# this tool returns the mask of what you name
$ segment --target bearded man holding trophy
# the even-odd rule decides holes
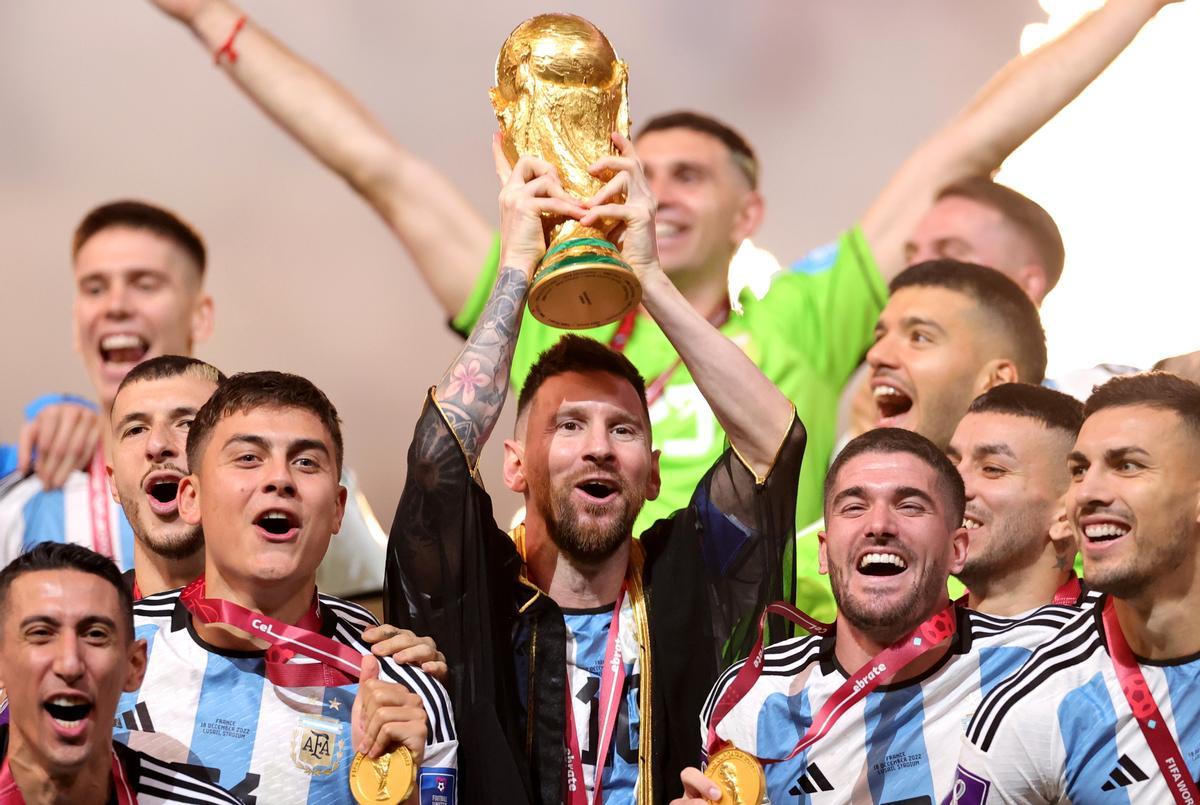
[[[408,475],[390,537],[386,603],[389,618],[435,639],[448,658],[459,728],[462,801],[657,803],[681,793],[680,771],[700,756],[694,718],[722,666],[722,650],[745,654],[753,637],[754,618],[780,590],[784,549],[793,537],[796,485],[807,435],[790,402],[739,349],[688,303],[658,265],[652,195],[626,130],[625,69],[602,33],[584,19],[567,15],[542,15],[519,25],[501,51],[493,97],[503,132],[494,149],[501,180],[501,268],[490,298],[464,348],[428,396],[408,454]],[[662,481],[652,440],[644,380],[622,354],[592,340],[569,334],[541,355],[519,396],[515,434],[504,442],[506,486],[524,497],[527,519],[510,534],[497,525],[475,467],[506,399],[514,348],[527,302],[539,317],[570,325],[621,317],[639,301],[674,345],[732,444],[698,484],[688,506],[634,537],[634,522],[644,502],[657,496]]]

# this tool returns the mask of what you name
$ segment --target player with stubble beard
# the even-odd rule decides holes
[[[449,658],[463,751],[462,787],[464,801],[660,803],[679,790],[678,773],[699,751],[690,721],[724,661],[722,651],[744,652],[752,618],[783,591],[779,569],[793,532],[795,493],[806,434],[789,401],[748,358],[687,302],[658,265],[652,195],[629,141],[614,134],[621,153],[591,167],[616,173],[607,188],[585,208],[565,196],[547,163],[526,157],[510,171],[498,151],[497,167],[506,183],[501,195],[503,270],[467,346],[428,397],[409,452],[409,473],[390,536],[387,601],[389,620],[433,636]],[[577,218],[585,225],[601,216],[623,222],[622,255],[638,274],[645,308],[672,341],[732,442],[692,493],[691,504],[633,538],[637,513],[662,485],[642,379],[628,359],[594,340],[567,335],[538,359],[519,395],[516,433],[504,442],[504,483],[526,500],[526,520],[510,536],[498,527],[475,470],[481,449],[500,416],[532,271],[545,251],[540,215],[546,211]]]
[[[1083,420],[1083,405],[1073,397],[1048,388],[1026,384],[1001,384],[975,399],[953,434],[947,454],[963,477],[966,490],[966,509],[963,522],[969,537],[967,560],[956,576],[969,590],[968,606],[977,611],[1000,616],[1018,616],[1051,602],[1067,606],[1082,603],[1087,594],[1073,568],[1077,542],[1065,514],[1064,496],[1068,487],[1067,458]]]
[[[1023,620],[998,620],[950,603],[946,593],[947,576],[960,571],[967,556],[967,534],[961,524],[966,498],[962,478],[938,447],[916,432],[882,427],[852,440],[833,463],[826,481],[826,529],[820,533],[820,566],[829,575],[838,610],[834,624],[822,624],[792,614],[814,634],[778,642],[765,649],[757,642],[747,660],[726,670],[710,694],[699,719],[706,754],[720,778],[730,747],[766,761],[765,788],[770,802],[806,801],[813,794],[823,802],[851,803],[940,802],[950,791],[954,776],[953,757],[943,750],[960,737],[963,723],[987,691],[1011,672],[1077,611],[1070,607],[1045,607]],[[716,784],[695,767],[682,772],[687,805],[720,799]],[[738,775],[743,783],[753,775],[743,766]],[[743,787],[748,801],[759,801]]]

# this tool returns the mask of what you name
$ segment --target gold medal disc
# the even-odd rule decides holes
[[[704,774],[721,789],[722,795],[716,805],[758,805],[762,801],[765,790],[765,779],[761,764],[755,757],[728,744],[712,755]]]
[[[412,754],[407,747],[402,746],[393,752],[374,760],[357,752],[349,771],[350,789],[355,801],[361,805],[373,805],[402,803],[411,795],[415,779],[415,772]]]

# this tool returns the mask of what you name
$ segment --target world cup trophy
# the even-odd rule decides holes
[[[523,22],[509,35],[496,60],[496,86],[489,91],[503,137],[503,150],[511,166],[522,156],[536,156],[555,166],[564,189],[582,202],[603,188],[605,182],[587,171],[597,159],[618,153],[610,137],[613,130],[629,136],[626,64],[619,60],[610,42],[596,26],[581,17],[565,14],[543,14]],[[528,305],[535,318],[548,325],[568,329],[596,327],[616,320],[638,307],[642,287],[609,238],[611,230],[581,225],[575,220],[558,217],[545,219],[549,244],[531,284]]]

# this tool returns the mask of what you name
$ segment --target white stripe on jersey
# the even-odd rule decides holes
[[[956,744],[986,689],[1014,671],[1040,643],[1052,636],[1078,610],[1068,607],[1043,607],[1024,619],[1003,619],[963,610],[958,613],[960,632],[950,653],[920,679],[879,688],[845,713],[824,738],[792,760],[766,767],[769,798],[774,802],[807,801],[812,795],[822,802],[887,802],[925,796],[939,802],[950,793],[955,771],[954,752],[944,749]],[[783,758],[792,748],[817,711],[843,683],[847,676],[836,666],[832,639],[812,636],[788,640],[766,648],[761,677],[717,727],[717,736],[745,751],[767,758]],[[705,736],[715,705],[744,662],[727,669],[711,692],[702,712],[701,735]]]
[[[218,786],[185,773],[146,754],[125,750],[136,756],[138,772],[133,783],[139,805],[181,805],[193,803],[197,805],[239,805],[239,800]]]
[[[32,476],[21,480],[5,491],[0,500],[0,566],[5,565],[32,545],[44,541],[77,544],[95,550],[89,500],[89,474],[76,469],[71,472],[61,490],[46,492],[39,478]],[[113,560],[122,571],[131,569],[133,559],[126,547],[124,531],[128,529],[121,507],[112,501],[110,491],[106,498]],[[36,507],[36,520],[30,523],[26,516],[30,506]],[[106,491],[109,482],[105,479]]]
[[[134,606],[136,635],[149,641],[149,663],[141,691],[123,695],[118,710],[115,738],[169,763],[188,763],[202,768],[222,786],[241,798],[256,797],[259,803],[329,803],[346,801],[349,767],[354,754],[350,733],[350,716],[357,685],[329,688],[278,688],[265,679],[262,652],[211,651],[194,635],[176,589],[140,600]],[[455,775],[457,746],[449,698],[441,685],[415,667],[399,666],[386,657],[381,660],[381,677],[402,683],[422,698],[428,718],[428,735],[423,769],[439,768],[450,778]],[[324,617],[333,619],[332,638],[364,654],[370,649],[361,639],[362,626],[375,623],[365,610],[327,596],[319,597]],[[292,662],[311,662],[299,656]]]
[[[965,804],[1058,802],[1119,803],[1170,803],[1170,792],[1123,693],[1105,645],[1100,616],[1103,601],[1097,601],[1034,653],[1020,670],[986,697],[963,739],[956,790],[962,789],[956,802]],[[1200,771],[1200,682],[1200,654],[1177,661],[1140,665],[1165,724],[1176,739],[1193,780]]]

